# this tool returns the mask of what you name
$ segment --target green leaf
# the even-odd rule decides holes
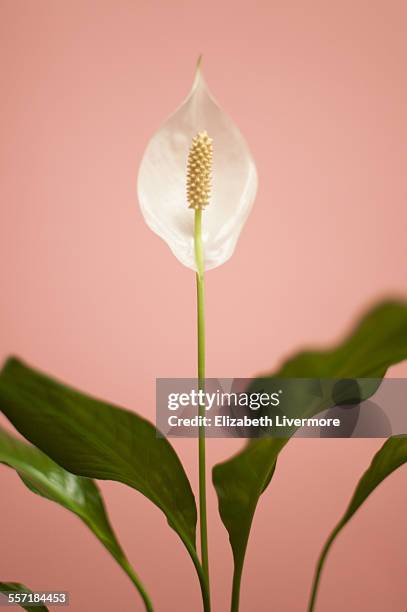
[[[23,585],[19,583],[13,582],[6,583],[4,582],[0,582],[0,593],[6,593],[8,592],[25,594],[23,593],[32,593],[32,591]],[[48,608],[42,605],[38,605],[32,606],[20,604],[20,607],[24,609],[29,612],[48,612]]]
[[[178,534],[184,543],[193,561],[199,577],[203,596],[207,599],[206,587],[195,546],[197,513],[194,496],[189,482],[179,458],[167,440],[159,435],[155,427],[146,420],[133,413],[88,396],[62,384],[30,368],[15,358],[10,358],[0,374],[0,408],[20,433],[66,470],[80,476],[121,482],[139,491],[164,512],[169,524]]]
[[[138,589],[145,603],[147,610],[152,610],[152,605],[141,583],[131,567],[115,535],[108,519],[100,492],[93,480],[69,473],[36,448],[16,438],[0,427],[0,462],[16,470],[21,479],[30,490],[35,493],[59,504],[77,515],[91,530],[117,561],[127,574]]]
[[[407,358],[407,307],[406,303],[388,302],[379,305],[367,313],[348,337],[339,345],[324,351],[304,351],[288,360],[276,373],[256,379],[249,390],[258,386],[267,391],[267,384],[273,385],[273,378],[313,378],[318,377],[341,378],[383,377],[388,367]],[[213,470],[213,482],[218,495],[219,511],[223,522],[229,534],[235,565],[232,596],[232,611],[238,611],[241,576],[250,530],[258,500],[272,478],[278,455],[290,438],[266,438],[253,441],[239,453],[226,462],[216,465]],[[303,405],[309,417],[327,407],[315,401],[311,407]]]
[[[333,530],[326,542],[321,552],[316,569],[308,608],[308,612],[313,612],[315,605],[322,570],[328,553],[333,543],[340,532],[368,497],[382,481],[398,468],[407,462],[407,437],[393,437],[388,439],[374,457],[370,466],[364,474],[358,484],[348,507],[344,515]]]

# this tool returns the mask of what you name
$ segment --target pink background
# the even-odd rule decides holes
[[[363,308],[381,296],[406,292],[406,170],[407,139],[406,2],[389,0],[215,2],[123,0],[2,0],[0,7],[1,52],[0,309],[1,356],[15,354],[82,389],[154,418],[154,385],[156,376],[195,376],[195,295],[193,274],[177,262],[168,249],[144,224],[136,200],[136,171],[149,136],[188,93],[198,52],[204,52],[204,71],[213,93],[242,129],[257,162],[260,179],[258,198],[232,260],[207,276],[208,376],[245,376],[276,367],[281,358],[305,344],[329,344],[340,337]],[[345,508],[357,480],[382,442],[378,440],[304,440],[290,443],[282,455],[275,478],[261,502],[254,523],[243,581],[241,612],[303,612],[317,554],[326,535]],[[10,469],[1,468],[0,579],[20,580],[35,588],[71,590],[73,612],[142,610],[140,599],[125,576],[76,517],[27,491]],[[406,471],[401,469],[377,490],[337,541],[323,577],[318,612],[404,612],[407,600],[405,550]],[[159,612],[200,610],[198,582],[184,548],[159,511],[135,491],[114,483],[103,483],[103,488],[112,520],[133,564],[144,580]],[[228,610],[232,563],[226,535],[211,490],[209,520],[214,612]],[[175,443],[196,487],[196,440]],[[240,443],[211,440],[208,452],[210,465],[229,456]],[[407,374],[406,363],[390,370],[392,376]]]

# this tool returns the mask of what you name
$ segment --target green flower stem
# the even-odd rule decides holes
[[[197,315],[198,349],[198,390],[204,390],[205,380],[205,332],[204,309],[204,260],[202,238],[202,210],[195,210],[195,229],[194,234],[195,250],[195,254],[197,269],[196,279],[197,283]],[[199,426],[199,499],[200,521],[201,551],[201,559],[203,571],[207,584],[209,594],[209,571],[208,550],[207,527],[206,504],[206,468],[205,445],[205,426]],[[199,416],[205,416],[205,405],[199,405]]]
[[[146,612],[154,612],[153,606],[151,601],[142,583],[133,569],[127,560],[128,559],[118,559],[120,564],[129,577],[130,579],[137,589],[140,595],[143,600]]]

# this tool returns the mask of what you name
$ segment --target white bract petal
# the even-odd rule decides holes
[[[192,140],[198,133],[206,131],[213,142],[212,189],[209,204],[202,213],[202,235],[206,269],[212,269],[222,264],[232,255],[239,235],[252,206],[257,190],[257,174],[254,162],[246,143],[237,127],[216,103],[208,89],[198,64],[196,76],[190,93],[184,102],[156,133],[149,142],[140,165],[138,180],[138,196],[143,215],[149,227],[166,241],[176,257],[187,267],[196,270],[194,247],[194,211],[188,208],[186,185],[187,159]]]

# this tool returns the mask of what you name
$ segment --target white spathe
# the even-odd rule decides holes
[[[191,269],[196,270],[194,250],[194,211],[189,208],[186,195],[186,175],[188,154],[193,138],[200,132],[206,131],[213,140],[213,166],[212,191],[209,204],[202,214],[202,233],[205,261],[205,269],[209,270],[221,265],[231,257],[240,233],[253,204],[257,189],[257,174],[255,164],[247,145],[237,127],[216,103],[208,89],[199,64],[191,91],[185,101],[154,135],[148,144],[141,162],[138,177],[138,197],[145,221],[152,230],[165,240],[180,262]]]

